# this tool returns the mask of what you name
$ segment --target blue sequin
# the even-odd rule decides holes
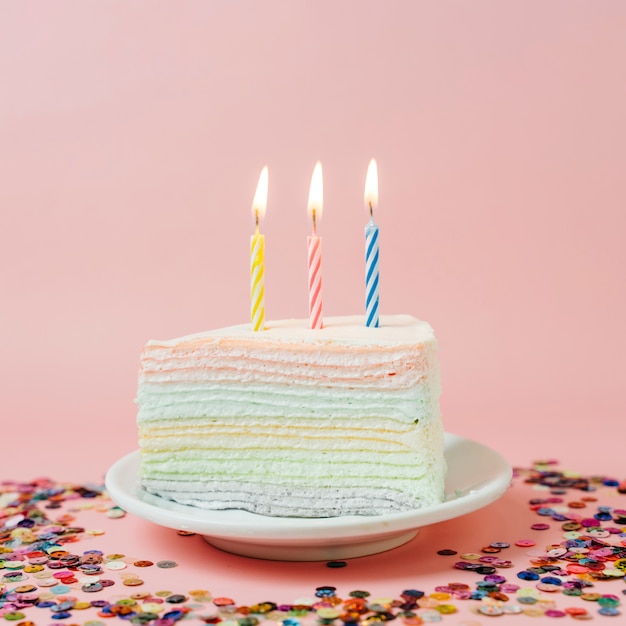
[[[539,515],[544,516],[551,516],[555,514],[555,512],[553,509],[546,507],[542,507],[538,509],[537,509],[536,513]]]
[[[598,610],[599,615],[600,614],[606,616],[615,616],[620,615],[620,613],[619,609],[612,607],[603,607]]]

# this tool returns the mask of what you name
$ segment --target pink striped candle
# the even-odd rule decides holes
[[[260,219],[264,216],[266,208],[268,188],[268,169],[265,165],[260,175],[252,207],[252,211],[255,219],[255,233],[251,236],[250,249],[250,274],[251,326],[254,331],[264,330],[265,311],[264,306],[264,259],[265,239],[259,230]]]
[[[317,234],[317,220],[321,217],[323,206],[323,183],[321,162],[317,162],[313,172],[309,194],[308,211],[312,219],[313,230],[311,235],[307,238],[308,258],[308,281],[310,329],[319,329],[323,328],[322,307],[322,285],[321,262],[321,238]]]

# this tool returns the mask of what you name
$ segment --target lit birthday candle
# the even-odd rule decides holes
[[[260,220],[265,216],[268,190],[268,167],[265,166],[260,175],[252,206],[252,210],[255,220],[255,233],[251,236],[250,253],[250,270],[251,326],[254,331],[263,330],[265,313],[264,306],[264,251],[265,245],[264,236],[260,234],[259,228]]]
[[[321,217],[323,206],[323,180],[321,163],[317,162],[315,166],[311,181],[308,205],[308,212],[312,219],[312,234],[307,238],[308,258],[308,277],[310,329],[321,329],[323,325],[322,314],[322,294],[321,257],[321,238],[317,234],[317,222]]]
[[[365,283],[366,287],[365,301],[366,309],[366,327],[379,327],[379,229],[373,219],[373,213],[378,201],[378,181],[376,160],[372,159],[369,165],[366,178],[364,201],[370,215],[369,221],[365,228],[365,247],[366,269]]]

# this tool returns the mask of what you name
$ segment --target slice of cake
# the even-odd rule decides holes
[[[317,517],[382,514],[436,504],[443,500],[445,467],[443,430],[439,410],[440,384],[436,340],[431,326],[408,315],[382,316],[380,328],[366,328],[362,317],[325,318],[323,330],[309,330],[309,320],[268,321],[266,330],[255,332],[246,324],[164,341],[150,341],[142,352],[137,401],[142,485],[147,491],[184,504],[210,509],[239,509],[270,516]]]

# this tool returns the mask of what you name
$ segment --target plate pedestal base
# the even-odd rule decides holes
[[[335,545],[331,543],[320,543],[316,545],[289,545],[281,542],[274,545],[266,543],[258,544],[207,536],[203,536],[204,540],[210,545],[223,551],[233,554],[267,560],[288,561],[326,561],[348,559],[371,555],[390,550],[400,546],[412,540],[418,533],[420,529],[415,529],[408,532],[374,540],[367,540],[351,543],[343,543]]]

